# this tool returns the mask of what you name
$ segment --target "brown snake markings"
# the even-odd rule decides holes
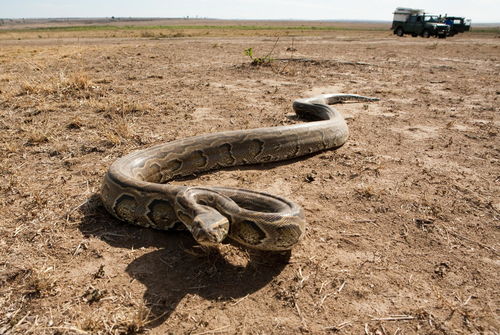
[[[314,122],[285,126],[215,133],[177,140],[134,152],[116,160],[110,167],[104,178],[101,193],[103,204],[112,215],[121,220],[142,226],[165,230],[181,228],[187,228],[199,243],[207,245],[218,243],[227,237],[249,247],[266,250],[289,250],[300,240],[305,228],[305,220],[302,208],[290,200],[269,194],[242,189],[219,187],[189,187],[166,184],[169,180],[219,168],[284,160],[342,146],[348,138],[348,128],[342,115],[328,105],[348,101],[375,101],[379,99],[348,94],[337,94],[294,100],[293,107],[298,116]]]

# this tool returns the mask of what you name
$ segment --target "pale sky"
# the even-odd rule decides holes
[[[163,0],[14,0],[0,0],[0,18],[39,18],[72,17],[184,17],[204,17],[226,19],[286,19],[309,20],[392,20],[392,13],[396,7],[407,7],[423,9],[432,14],[445,14],[470,18],[475,22],[500,22],[500,0],[442,0],[438,1],[384,0]]]

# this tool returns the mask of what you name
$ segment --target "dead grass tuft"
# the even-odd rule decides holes
[[[15,291],[19,292],[23,296],[28,299],[34,299],[43,297],[52,294],[55,287],[55,279],[45,272],[34,269],[24,268],[22,269],[18,269],[8,272],[1,277],[0,278],[0,282],[2,286],[9,284],[13,287],[15,287]]]
[[[90,78],[88,74],[82,71],[79,71],[66,75],[63,71],[56,75],[44,75],[43,77],[26,79],[21,82],[18,96],[27,95],[54,95],[71,96],[78,95],[83,92],[89,92],[96,88]]]
[[[28,133],[27,136],[26,145],[35,145],[49,142],[49,138],[47,133],[45,129],[34,129]]]
[[[89,314],[78,324],[78,328],[91,334],[116,334],[131,335],[140,334],[144,332],[149,320],[150,314],[149,309],[143,306],[132,306],[132,308],[117,312],[110,315],[94,314]]]
[[[155,37],[155,36],[154,32],[152,32],[148,30],[141,32],[140,35],[141,37],[146,38],[150,38]]]
[[[73,73],[67,78],[61,82],[66,85],[69,89],[84,90],[92,88],[92,82],[88,74],[80,71],[81,72]]]
[[[11,153],[16,153],[20,151],[22,147],[22,145],[18,142],[11,141],[13,142],[4,143],[3,148],[6,152]]]
[[[127,119],[123,118],[118,118],[114,121],[114,125],[112,129],[116,135],[123,139],[127,139],[131,138],[134,134],[130,127],[129,128],[129,123]]]
[[[378,198],[380,194],[373,187],[369,185],[367,186],[363,185],[355,189],[355,192],[358,198],[363,199],[367,199],[371,200],[376,199]]]
[[[84,123],[80,117],[77,116],[73,118],[72,119],[66,126],[67,129],[81,129],[84,124]]]
[[[101,321],[101,320],[94,318],[96,317],[92,314],[88,314],[79,324],[78,328],[86,332],[94,333],[96,334],[102,331],[103,329],[103,325]]]
[[[20,92],[19,90],[19,95],[27,95],[36,94],[40,92],[40,85],[37,85],[36,83],[28,81],[25,81],[21,83]]]
[[[107,147],[112,147],[120,145],[126,143],[133,138],[135,134],[130,125],[130,121],[125,117],[119,115],[115,115],[112,117],[108,117],[109,121],[105,123],[101,123],[98,127],[98,131],[101,135],[101,139],[105,139],[103,145]]]
[[[50,294],[53,288],[55,283],[53,278],[44,273],[37,271],[31,270],[26,278],[24,283],[24,287],[22,291],[24,295],[28,298],[39,298],[44,296]]]
[[[151,106],[145,103],[134,100],[129,101],[129,100],[116,99],[112,100],[109,99],[104,102],[97,100],[91,100],[89,103],[92,110],[97,113],[103,113],[111,115],[118,115],[123,117],[130,114],[138,114],[143,115],[147,113],[152,109]]]
[[[137,308],[136,312],[131,315],[131,317],[125,318],[121,320],[121,322],[117,325],[117,329],[120,329],[123,333],[132,335],[142,333],[147,325],[149,320],[150,314],[150,310],[144,306],[141,306]]]

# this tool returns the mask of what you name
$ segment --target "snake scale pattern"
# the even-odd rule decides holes
[[[106,209],[117,219],[142,226],[165,230],[187,228],[199,244],[212,245],[219,243],[227,237],[247,247],[264,250],[289,250],[299,241],[305,229],[305,218],[302,208],[293,202],[278,196],[249,190],[221,187],[190,187],[167,184],[169,180],[210,170],[249,164],[281,161],[343,146],[348,137],[348,128],[343,116],[329,105],[346,101],[375,101],[379,99],[350,94],[331,94],[295,100],[292,106],[298,116],[310,122],[284,126],[221,132],[192,137],[161,144],[131,153],[118,159],[111,165],[104,178],[101,193],[101,199]]]

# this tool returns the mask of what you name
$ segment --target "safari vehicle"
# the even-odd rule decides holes
[[[444,23],[450,26],[450,29],[449,36],[454,36],[455,34],[462,33],[466,31],[470,31],[471,24],[471,20],[469,19],[465,19],[464,17],[446,16],[442,18]]]
[[[414,37],[421,36],[427,38],[431,36],[442,38],[446,38],[450,31],[450,26],[442,22],[442,17],[435,15],[424,14],[424,10],[398,7],[394,13],[393,23],[391,28],[395,34],[401,37],[406,34],[410,34]]]

